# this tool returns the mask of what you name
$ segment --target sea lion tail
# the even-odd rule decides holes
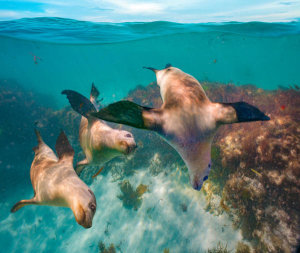
[[[43,140],[40,133],[37,129],[34,129],[37,139],[39,144],[43,143]]]
[[[220,122],[224,124],[231,123],[251,122],[254,121],[267,121],[271,119],[256,107],[249,104],[241,101],[242,102],[230,103],[222,103],[221,110],[223,111],[219,114],[223,116],[221,116]]]
[[[90,116],[90,113],[95,112],[97,111],[95,107],[91,101],[79,93],[72,90],[65,90],[61,92],[63,93],[62,94],[66,95],[69,101],[72,108],[77,112],[83,116],[87,118]]]
[[[136,128],[156,130],[155,129],[159,124],[156,120],[160,118],[156,116],[156,109],[141,106],[130,101],[118,101],[120,102],[113,103],[102,109],[97,112],[91,113],[91,116],[107,121],[128,125]]]
[[[44,142],[39,131],[36,129],[34,129],[35,133],[37,138],[38,144],[37,146],[33,147],[33,151],[36,152],[37,152],[41,144],[42,145]]]
[[[22,200],[18,202],[11,208],[11,212],[13,213],[17,211],[21,208],[27,205],[35,205],[39,204],[33,199],[29,199],[31,200]]]
[[[70,157],[73,159],[74,155],[74,151],[68,140],[66,135],[65,135],[64,131],[61,130],[61,132],[57,139],[55,147],[57,154],[59,158],[59,160],[62,160],[63,158]]]

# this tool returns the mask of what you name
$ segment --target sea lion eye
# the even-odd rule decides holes
[[[96,209],[96,205],[95,204],[91,202],[90,204],[89,202],[89,207],[94,213]]]
[[[131,138],[133,136],[130,134],[126,134],[125,137]]]

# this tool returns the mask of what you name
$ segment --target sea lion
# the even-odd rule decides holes
[[[175,148],[187,165],[189,172],[191,185],[197,190],[201,189],[203,183],[208,177],[211,167],[211,144],[214,136],[217,130],[220,125],[241,122],[270,120],[265,114],[255,107],[244,102],[230,103],[214,103],[209,100],[200,84],[195,78],[179,69],[168,65],[164,69],[159,70],[149,67],[145,67],[155,72],[163,103],[161,108],[155,109],[141,106],[129,101],[120,101],[112,104],[102,109],[98,112],[90,113],[95,117],[105,120],[118,123],[125,124],[138,128],[151,130],[156,132],[166,140],[171,146]]]
[[[58,158],[49,146],[45,144],[39,132],[35,130],[38,141],[38,146],[33,149],[35,153],[34,159],[31,166],[30,172],[30,176],[34,192],[34,198],[27,200],[21,200],[12,207],[11,212],[15,212],[24,206],[29,205],[43,205],[68,207],[72,209],[77,223],[85,228],[89,228],[92,226],[92,222],[96,209],[96,200],[94,194],[84,182],[77,175],[73,167],[74,150],[69,143],[65,134],[62,130],[57,140],[55,146]]]
[[[98,166],[112,159],[113,158],[122,154],[129,155],[137,146],[133,136],[130,132],[112,128],[102,121],[94,117],[89,113],[97,112],[97,106],[96,101],[100,93],[94,85],[93,83],[89,100],[77,92],[70,90],[65,90],[61,93],[66,95],[73,109],[82,115],[79,132],[79,137],[81,146],[86,158],[76,164],[76,171],[79,175],[86,165],[96,165]]]

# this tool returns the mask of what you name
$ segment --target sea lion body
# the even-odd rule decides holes
[[[94,194],[84,182],[77,175],[73,167],[73,160],[74,152],[63,132],[60,135],[57,141],[56,147],[59,157],[56,156],[51,148],[44,143],[38,132],[37,133],[39,144],[34,150],[35,152],[35,156],[30,169],[30,176],[34,192],[34,197],[29,200],[23,200],[19,202],[10,211],[15,212],[25,205],[33,204],[37,205],[58,206],[71,208],[78,223],[86,228],[92,227],[92,220],[96,210],[96,200]]]
[[[214,115],[218,107],[209,100],[199,82],[193,77],[185,73],[178,69],[172,68],[173,70],[167,78],[162,75],[157,74],[158,85],[160,86],[161,96],[164,103],[161,108],[162,113],[160,119],[161,130],[157,132],[179,153],[189,169],[192,176],[191,182],[199,181],[209,174],[211,166],[211,142],[217,130],[217,117]],[[144,112],[145,118],[147,118],[147,112]]]
[[[89,115],[90,112],[97,111],[96,100],[99,95],[98,91],[94,85],[92,85],[91,95],[89,100],[78,93],[67,89],[61,93],[66,94],[73,109],[82,115],[79,131],[79,138],[81,146],[86,158],[79,162],[76,167],[76,171],[79,175],[86,165],[94,165],[99,166],[115,157],[119,156],[123,154],[128,155],[137,147],[133,136],[130,132],[118,129],[113,129],[100,119],[93,117]]]
[[[105,163],[113,158],[122,154],[129,154],[136,146],[134,139],[131,133],[122,130],[114,129],[109,126],[100,120],[97,119],[89,123],[88,119],[82,117],[80,126],[79,135],[80,143],[83,150],[86,156],[87,162],[91,165],[97,165]]]
[[[200,190],[204,181],[207,180],[211,167],[211,144],[214,136],[219,126],[225,124],[262,120],[262,121],[270,119],[257,108],[244,102],[230,103],[214,103],[210,101],[200,83],[193,77],[177,68],[167,65],[164,69],[158,70],[150,67],[146,67],[155,72],[161,95],[163,102],[161,108],[155,109],[141,106],[129,101],[120,101],[112,104],[102,109],[98,112],[92,113],[92,115],[101,119],[113,122],[125,124],[135,127],[155,131],[174,147],[183,159],[188,167],[190,178],[190,182],[194,189]]]

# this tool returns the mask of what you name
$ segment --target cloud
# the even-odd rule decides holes
[[[3,9],[2,11],[0,8],[0,20],[21,19],[19,18],[41,17],[50,16],[52,15],[46,15],[48,14],[44,12],[40,12],[24,11],[19,11],[7,10]]]
[[[225,2],[224,0],[190,0],[186,2],[179,0],[167,0],[163,1],[153,0],[76,0],[69,1],[57,0],[29,0],[25,1],[17,0],[12,1],[2,1],[0,8],[0,20],[12,19],[24,17],[30,17],[51,16],[70,18],[81,20],[108,22],[126,22],[163,20],[167,21],[192,23],[207,22],[240,21],[249,21],[253,20],[260,21],[290,21],[299,18],[300,6],[300,2],[295,0],[259,0],[245,1],[229,0]]]
[[[119,1],[117,1],[117,8],[115,8],[115,11],[120,13],[129,14],[146,14],[151,15],[161,13],[164,9],[163,5],[162,4],[154,3],[140,3],[136,2],[130,3],[126,3]]]

